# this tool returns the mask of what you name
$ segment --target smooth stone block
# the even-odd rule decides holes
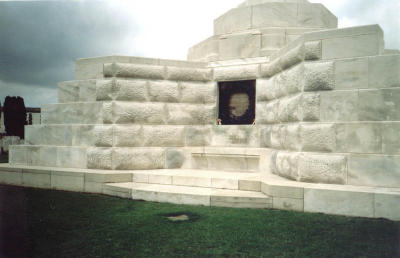
[[[368,66],[368,58],[348,59],[340,60],[335,61],[335,77],[336,89],[350,90],[354,90],[359,89],[368,88],[369,79],[368,78],[369,69]]]
[[[365,186],[388,187],[400,187],[400,156],[378,155],[363,155],[355,154],[348,157],[348,184],[353,185]]]
[[[241,180],[240,178],[239,183],[239,190],[246,191],[251,191],[260,192],[261,190],[261,183],[260,181],[252,180]]]
[[[186,135],[185,136],[185,146],[209,146],[211,143],[212,126],[188,126],[185,131]]]
[[[261,40],[262,40],[261,47],[264,49],[279,49],[286,45],[286,35],[285,33],[282,33],[278,34],[263,34]]]
[[[0,171],[0,182],[1,184],[18,185],[22,185],[22,172],[12,171]]]
[[[133,176],[132,181],[138,183],[149,183],[149,174],[133,173]]]
[[[304,203],[303,199],[284,198],[274,197],[272,203],[273,201],[273,209],[286,210],[294,211],[298,211],[303,212],[304,210]]]
[[[304,212],[324,213],[328,214],[349,216],[366,217],[374,217],[374,194],[365,192],[355,192],[335,190],[320,189],[304,188]]]
[[[234,8],[229,11],[225,14],[221,16],[214,21],[214,35],[218,35],[230,33],[237,31],[246,30],[251,28],[251,18],[252,12],[251,8]]]
[[[79,81],[79,101],[84,102],[92,102],[96,101],[96,80],[85,80],[83,81]]]
[[[345,152],[358,153],[382,153],[382,125],[374,123],[359,123],[355,124],[351,123],[352,124],[336,124],[336,152],[340,152],[347,153]]]
[[[197,205],[210,206],[210,197],[207,195],[183,194],[170,192],[162,192],[148,191],[133,189],[132,192],[132,198],[135,200],[142,200],[156,202],[160,202],[178,204],[193,205]]]
[[[321,93],[320,116],[320,121],[358,121],[359,116],[358,115],[358,110],[357,112],[359,100],[361,100],[361,96],[359,96],[358,91],[334,91],[330,92],[325,92]]]
[[[388,55],[382,56],[369,57],[369,65],[368,74],[369,84],[369,88],[383,88],[400,87],[400,55]]]
[[[166,167],[167,169],[180,168],[184,165],[186,159],[185,154],[182,150],[178,149],[176,149],[168,148],[166,151]]]
[[[211,187],[211,178],[194,177],[186,176],[173,176],[172,184],[175,185],[185,186],[202,187]]]
[[[28,148],[24,147],[26,146],[22,146],[12,145],[14,146],[10,146],[9,155],[9,163],[13,165],[27,165],[28,163]]]
[[[304,188],[302,187],[291,186],[283,185],[275,185],[266,183],[262,183],[262,187],[261,189],[263,193],[269,196],[271,196],[275,198],[290,199],[303,199],[304,197]]]
[[[358,116],[360,121],[400,121],[400,88],[391,88],[393,89],[371,90],[360,90],[359,95]]]
[[[261,64],[260,67],[260,73],[261,77],[264,77],[269,78],[280,72],[282,70],[280,58],[275,58],[277,59],[274,59],[270,62],[266,64]]]
[[[87,157],[86,148],[72,147],[57,147],[57,167],[79,168],[87,168]]]
[[[143,137],[142,141],[144,142],[144,146],[153,147],[161,146],[166,147],[182,147],[185,145],[184,138],[185,134],[183,126],[143,126]]]
[[[382,124],[381,129],[382,127],[382,153],[387,154],[400,154],[400,122],[389,122]]]
[[[51,188],[53,189],[69,191],[83,192],[84,190],[84,177],[82,176],[72,176],[58,175],[53,172],[51,176]]]
[[[296,26],[297,22],[297,13],[298,5],[294,3],[281,3],[276,2],[272,3],[257,5],[252,6],[252,28],[273,27],[292,27]]]
[[[247,34],[239,34],[229,35],[219,40],[219,60],[225,60],[243,58],[256,57],[260,56],[261,42],[261,34],[245,33]]]
[[[85,182],[84,185],[84,192],[89,193],[94,193],[101,194],[103,191],[103,183],[91,182]]]
[[[78,81],[67,81],[63,82],[59,82],[58,85],[58,103],[78,102],[79,98],[79,88]]]
[[[239,183],[237,179],[230,179],[216,178],[212,178],[211,180],[211,184],[212,188],[225,189],[238,190],[239,188]]]
[[[259,72],[259,65],[242,65],[238,66],[234,66],[218,67],[214,69],[214,80],[219,81],[241,80],[248,79],[254,79],[258,78]]]
[[[40,173],[39,171],[34,173],[30,173],[29,171],[24,171],[22,174],[22,184],[23,186],[39,188],[50,189],[51,185],[50,181],[51,179],[50,173],[45,173],[47,172]]]
[[[384,218],[392,220],[399,221],[400,219],[400,194],[380,194],[376,193],[375,196],[375,208],[374,206],[375,213],[375,217],[378,218]]]
[[[148,177],[148,183],[151,184],[171,185],[173,181],[173,177],[168,175],[157,175],[149,174]]]
[[[302,27],[321,28],[337,28],[338,20],[336,16],[331,13],[328,9],[326,9],[324,5],[318,3],[314,3],[310,4],[307,3],[298,5],[297,14],[296,26]]]

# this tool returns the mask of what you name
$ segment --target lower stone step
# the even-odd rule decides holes
[[[186,186],[222,189],[237,190],[261,192],[260,173],[228,172],[207,170],[187,169],[169,169],[167,170],[149,170],[133,171],[133,182],[139,183],[169,185]]]
[[[178,204],[211,206],[229,207],[246,208],[272,208],[272,198],[260,192],[255,192],[235,190],[228,190],[208,188],[171,185],[149,184],[135,183],[129,182],[127,183],[119,183],[105,184],[103,187],[103,193],[124,198],[131,198],[135,200],[140,200],[156,202],[162,202]]]

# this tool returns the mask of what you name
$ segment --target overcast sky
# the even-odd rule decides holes
[[[2,104],[6,95],[23,96],[26,106],[37,107],[47,103],[55,103],[57,99],[57,81],[73,80],[74,62],[77,58],[100,56],[115,54],[174,59],[186,59],[186,54],[189,47],[213,35],[213,20],[228,10],[240,4],[244,0],[148,0],[106,1],[100,2],[90,1],[52,1],[42,2],[0,1],[0,100]],[[386,48],[400,49],[400,0],[311,0],[309,1],[322,3],[339,18],[339,27],[345,27],[370,24],[380,24],[385,33]]]

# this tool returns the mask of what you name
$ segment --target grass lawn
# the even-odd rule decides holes
[[[353,218],[272,210],[260,210],[198,207],[134,201],[105,196],[33,189],[4,186],[0,186],[0,207],[1,211],[0,224],[1,232],[0,239],[1,257],[20,257],[27,255],[38,257],[203,257],[208,256],[265,257],[400,257],[400,223],[377,219]],[[180,222],[172,222],[162,215],[181,212],[189,215],[192,220]]]

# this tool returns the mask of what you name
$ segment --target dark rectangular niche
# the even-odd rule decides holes
[[[219,107],[218,120],[219,118],[222,125],[232,125],[253,124],[255,119],[255,100],[256,88],[255,90],[256,80],[248,80],[244,81],[218,82],[219,98]]]

